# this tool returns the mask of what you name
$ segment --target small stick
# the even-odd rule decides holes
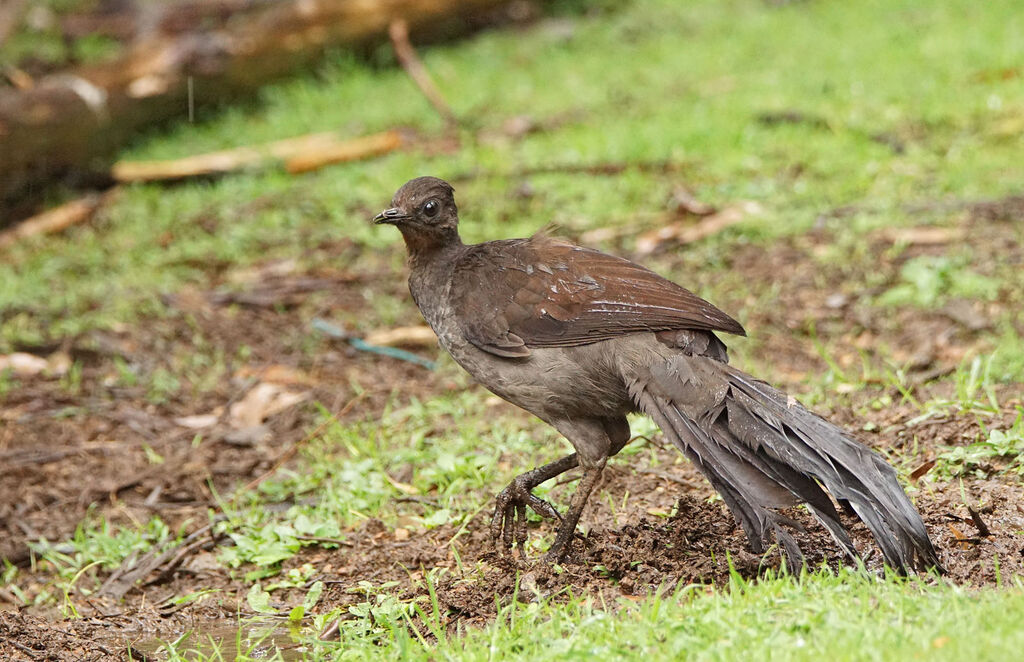
[[[409,40],[408,25],[404,19],[394,19],[389,26],[389,34],[394,51],[399,63],[433,107],[441,116],[449,127],[454,126],[458,123],[456,117],[436,86]]]
[[[51,234],[59,232],[73,225],[85,222],[93,216],[107,198],[107,195],[95,194],[90,194],[41,213],[22,222],[13,228],[0,233],[0,250],[5,249],[22,239],[41,234]]]

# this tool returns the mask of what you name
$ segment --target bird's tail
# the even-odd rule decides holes
[[[897,481],[896,472],[882,457],[773,387],[725,364],[707,358],[676,355],[639,378],[629,380],[630,392],[640,409],[652,417],[672,443],[696,465],[722,497],[743,528],[754,551],[762,552],[773,536],[792,561],[802,559],[799,547],[787,528],[796,524],[775,509],[804,503],[849,556],[858,556],[829,494],[852,511],[869,527],[887,563],[899,571],[941,566],[922,519]]]

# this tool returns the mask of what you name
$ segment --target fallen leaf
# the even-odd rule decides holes
[[[926,474],[936,465],[936,459],[930,459],[912,471],[910,475],[910,479],[912,482],[916,482]]]
[[[952,523],[948,523],[947,525],[954,537],[958,542],[958,546],[962,549],[970,549],[971,539],[968,538],[955,527]]]
[[[297,393],[285,390],[279,385],[266,382],[261,382],[249,391],[242,399],[231,406],[229,416],[230,425],[237,429],[249,428],[259,426],[267,417],[291,407],[309,398],[309,393]]]
[[[430,327],[422,325],[407,326],[376,330],[371,332],[364,337],[364,341],[369,345],[386,346],[390,347],[401,346],[433,347],[437,345],[437,337]]]

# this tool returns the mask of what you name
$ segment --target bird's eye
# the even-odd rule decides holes
[[[427,201],[422,208],[423,213],[428,217],[432,217],[436,216],[440,209],[440,203],[436,200],[432,199]]]

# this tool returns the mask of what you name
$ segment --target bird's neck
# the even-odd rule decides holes
[[[410,264],[413,269],[424,268],[441,261],[446,261],[464,247],[456,228],[450,228],[431,232],[403,231],[403,237],[407,246]]]

